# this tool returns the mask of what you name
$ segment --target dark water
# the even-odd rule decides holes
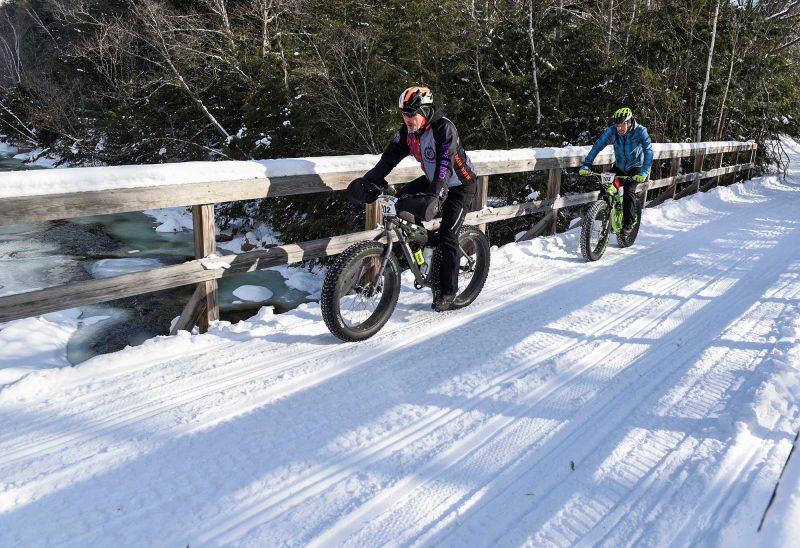
[[[0,294],[10,290],[18,291],[90,279],[103,273],[97,271],[98,262],[109,259],[144,259],[164,265],[177,264],[193,259],[193,240],[191,232],[165,233],[156,232],[153,219],[141,213],[125,213],[25,225],[0,227],[0,264],[4,265],[0,277]],[[80,328],[67,344],[67,359],[75,365],[95,355],[115,351],[130,345],[136,345],[151,337],[168,334],[171,320],[178,315],[194,290],[194,285],[145,294],[82,308],[81,318],[108,316],[104,320]],[[274,306],[276,313],[289,310],[306,301],[308,293],[287,287],[280,273],[267,270],[220,279],[220,319],[233,322],[252,317],[263,305]],[[273,293],[265,302],[238,302],[232,291],[245,284],[264,286]],[[19,161],[0,154],[0,171],[32,169]]]

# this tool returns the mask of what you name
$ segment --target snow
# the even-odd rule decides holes
[[[0,154],[14,154],[17,152],[17,148],[4,141],[0,138]],[[1,6],[1,1],[0,4]]]
[[[201,260],[201,264],[206,270],[227,269],[231,267],[230,263],[224,260],[214,252],[205,257]]]
[[[66,357],[66,344],[78,326],[77,319],[81,312],[75,308],[69,310],[53,313],[23,322],[12,322],[0,330],[0,386],[8,384],[33,371],[41,369],[70,367]]]
[[[121,275],[128,273],[148,270],[156,268],[163,265],[159,260],[148,258],[121,258],[117,259],[102,259],[95,262],[91,268],[91,273],[94,278],[103,278]]]
[[[243,323],[215,322],[207,334],[161,337],[69,368],[54,349],[78,319],[49,315],[33,326],[26,319],[0,326],[0,372],[17,371],[0,383],[0,546],[43,545],[87,546],[442,545],[452,546],[637,545],[796,546],[800,521],[800,461],[797,450],[782,474],[800,422],[800,147],[791,141],[789,178],[769,176],[646,209],[637,244],[624,250],[611,245],[600,262],[586,264],[580,257],[577,231],[494,248],[488,284],[472,307],[442,315],[430,311],[430,293],[415,290],[407,273],[396,312],[378,336],[359,344],[341,344],[328,333],[316,302],[277,316],[269,306]],[[778,491],[760,532],[756,531],[779,477]],[[296,274],[298,285],[313,283],[301,269]]]
[[[149,210],[144,210],[144,214],[154,218],[157,223],[156,232],[168,233],[173,232],[180,232],[193,229],[193,220],[191,210],[185,207],[175,207],[173,208],[168,208]]]
[[[14,155],[13,158],[25,162],[30,166],[36,166],[46,168],[53,168],[60,158],[43,155],[47,151],[41,148],[38,148],[31,151]],[[4,182],[9,182],[13,179],[12,174],[30,173],[25,171],[19,171],[17,172],[4,172],[3,176]],[[54,189],[49,189],[49,191],[45,191],[39,192],[43,194],[58,192]],[[3,195],[2,197],[7,197],[13,194],[7,196]],[[94,168],[98,170],[103,168]]]
[[[372,168],[379,159],[379,155],[352,155],[249,161],[187,162],[167,164],[87,167],[64,170],[15,171],[3,173],[3,184],[0,188],[0,198],[31,196],[43,196],[53,194],[150,187],[179,184],[204,183],[215,181],[250,180],[291,176],[351,172],[364,172]],[[479,150],[467,152],[474,164],[525,161],[533,163],[539,160],[587,155],[591,147],[578,147],[548,148],[530,148],[506,150]],[[654,144],[654,151],[669,150],[689,150],[692,145],[678,143]],[[418,165],[412,157],[406,157],[398,167],[414,168]],[[597,161],[610,159],[611,149],[610,145],[601,154]],[[33,153],[15,156],[21,159],[28,159]],[[41,159],[40,162],[55,162]]]
[[[243,301],[260,302],[266,301],[272,297],[273,293],[268,289],[262,286],[246,285],[242,285],[232,292],[234,295]]]
[[[240,232],[230,240],[225,242],[217,241],[217,248],[234,253],[240,253],[246,249],[245,244],[253,245],[257,248],[264,248],[270,245],[278,245],[282,243],[279,238],[279,233],[263,222],[251,220],[251,228],[244,233]]]

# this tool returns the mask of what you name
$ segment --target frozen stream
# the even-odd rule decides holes
[[[142,213],[125,213],[35,224],[0,227],[0,295],[4,295],[82,280],[119,274],[182,262],[193,257],[193,244],[191,231],[169,232],[156,232],[154,219]],[[67,345],[67,358],[73,365],[99,354],[118,350],[168,332],[171,320],[178,315],[193,290],[193,285],[81,308],[79,319],[95,318],[91,321],[82,321]],[[273,306],[277,313],[289,310],[308,300],[309,293],[288,286],[280,271],[267,270],[220,280],[221,319],[233,322],[250,317],[263,306]],[[13,156],[14,150],[0,149],[0,171],[31,169]]]

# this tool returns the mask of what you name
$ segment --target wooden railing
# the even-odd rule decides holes
[[[373,238],[379,234],[377,207],[367,206],[367,231],[286,245],[217,258],[213,262],[201,260],[216,249],[213,203],[341,190],[376,163],[377,156],[355,156],[245,162],[209,162],[200,181],[179,171],[197,173],[198,163],[8,172],[0,176],[0,226],[179,206],[193,206],[193,214],[196,260],[112,277],[78,282],[0,297],[0,322],[192,284],[198,285],[172,332],[198,324],[204,332],[209,322],[218,319],[217,280],[230,275],[339,254],[354,242]],[[522,149],[507,151],[474,151],[469,153],[479,178],[479,190],[465,223],[479,225],[544,212],[545,216],[520,239],[555,233],[557,210],[597,200],[598,191],[561,196],[562,170],[579,166],[588,152],[588,146],[560,149]],[[685,144],[654,144],[654,162],[672,159],[670,173],[637,186],[644,203],[649,206],[715,187],[724,177],[729,185],[740,176],[749,180],[757,145],[751,142],[708,142]],[[540,200],[496,208],[487,207],[489,175],[549,170],[547,195]],[[388,182],[401,183],[419,176],[419,166],[409,158],[393,170]],[[84,189],[81,182],[99,176],[110,179],[105,187]],[[608,165],[614,160],[610,146],[596,157],[595,165]],[[694,171],[679,175],[681,159],[694,157]],[[713,169],[703,171],[704,160],[713,157]],[[649,192],[667,188],[653,200],[648,201]],[[730,155],[730,165],[722,167],[725,153]],[[225,181],[226,168],[237,174]],[[147,184],[140,183],[144,173],[148,174]],[[27,189],[19,195],[13,195],[14,189]],[[435,219],[428,228],[439,226]]]

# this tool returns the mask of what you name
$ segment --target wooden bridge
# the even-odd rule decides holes
[[[0,322],[192,284],[198,285],[172,332],[197,325],[205,332],[210,321],[219,319],[217,284],[218,278],[280,265],[336,255],[355,242],[375,238],[380,219],[376,204],[367,206],[366,231],[215,258],[216,268],[201,260],[216,250],[214,203],[344,190],[352,179],[360,176],[377,162],[377,156],[352,156],[245,162],[208,162],[213,172],[201,180],[169,181],[181,164],[45,170],[4,173],[0,185],[0,226],[180,206],[192,206],[196,261],[106,278],[72,283],[0,297]],[[468,152],[479,177],[479,190],[466,223],[479,225],[536,213],[546,214],[521,237],[525,239],[555,232],[557,212],[562,208],[589,203],[597,199],[598,192],[561,196],[561,182],[564,169],[579,167],[589,147],[570,147]],[[671,161],[668,169],[653,168],[652,179],[636,187],[646,206],[750,178],[756,147],[754,142],[654,143],[654,167]],[[495,175],[548,170],[547,196],[539,200],[496,208],[487,207],[489,177]],[[419,175],[419,166],[408,158],[396,168],[388,179],[390,183],[403,183]],[[226,178],[213,173],[225,173],[226,164],[248,165],[255,174],[246,178]],[[87,190],[74,182],[102,175],[109,180],[101,188]],[[597,158],[595,164],[608,165],[614,160],[609,146]],[[142,170],[155,175],[160,184],[140,184]],[[693,171],[680,174],[681,163],[693,161]],[[22,190],[3,193],[3,187]]]

